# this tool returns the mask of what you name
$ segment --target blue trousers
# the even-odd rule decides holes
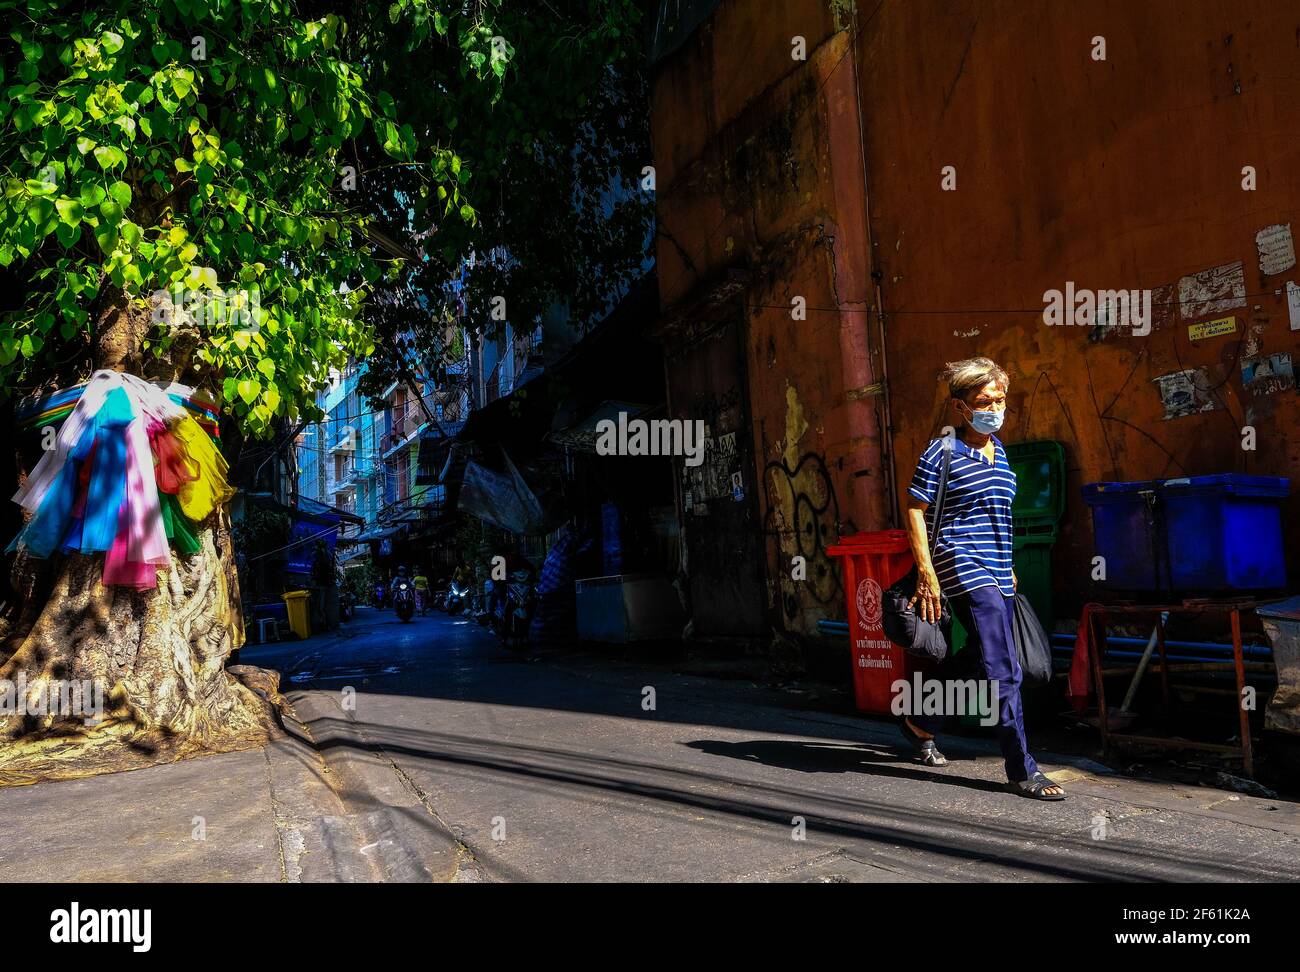
[[[968,633],[966,645],[958,655],[950,654],[939,668],[938,678],[969,677],[974,667],[981,678],[998,681],[998,715],[997,734],[1009,781],[1024,781],[1039,769],[1028,750],[1020,691],[1022,673],[1013,637],[1014,598],[1004,596],[996,586],[986,586],[965,593],[950,595],[949,605]],[[947,714],[910,717],[911,724],[928,733],[937,733]]]

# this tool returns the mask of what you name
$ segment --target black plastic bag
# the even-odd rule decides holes
[[[1050,641],[1027,598],[1016,593],[1014,610],[1013,633],[1019,660],[1023,675],[1023,684],[1031,686],[1048,684],[1052,675],[1052,662]]]
[[[883,597],[882,626],[888,638],[906,652],[915,656],[937,662],[943,661],[948,653],[952,619],[947,597],[941,594],[940,599],[941,616],[938,625],[924,620],[916,609],[919,605],[909,606],[908,602],[915,596],[918,577],[917,569],[914,565],[910,572],[885,591]]]

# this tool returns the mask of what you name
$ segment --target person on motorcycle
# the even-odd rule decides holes
[[[430,585],[427,576],[421,571],[414,576],[413,581],[416,597],[418,611],[421,616],[425,616],[427,612]]]
[[[402,566],[393,578],[390,586],[391,590],[391,601],[400,622],[409,622],[413,617],[416,607],[416,600],[413,586],[406,567]]]

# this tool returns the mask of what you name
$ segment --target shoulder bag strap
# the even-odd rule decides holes
[[[933,527],[928,538],[931,555],[933,555],[938,533],[940,528],[948,483],[952,453],[952,443],[944,437],[943,453],[935,502],[933,508],[934,512]]]

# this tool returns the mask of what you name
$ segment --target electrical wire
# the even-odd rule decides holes
[[[332,533],[337,533],[338,527],[336,526],[320,532],[262,553],[246,558],[247,562],[259,560],[277,553],[329,535]]]

